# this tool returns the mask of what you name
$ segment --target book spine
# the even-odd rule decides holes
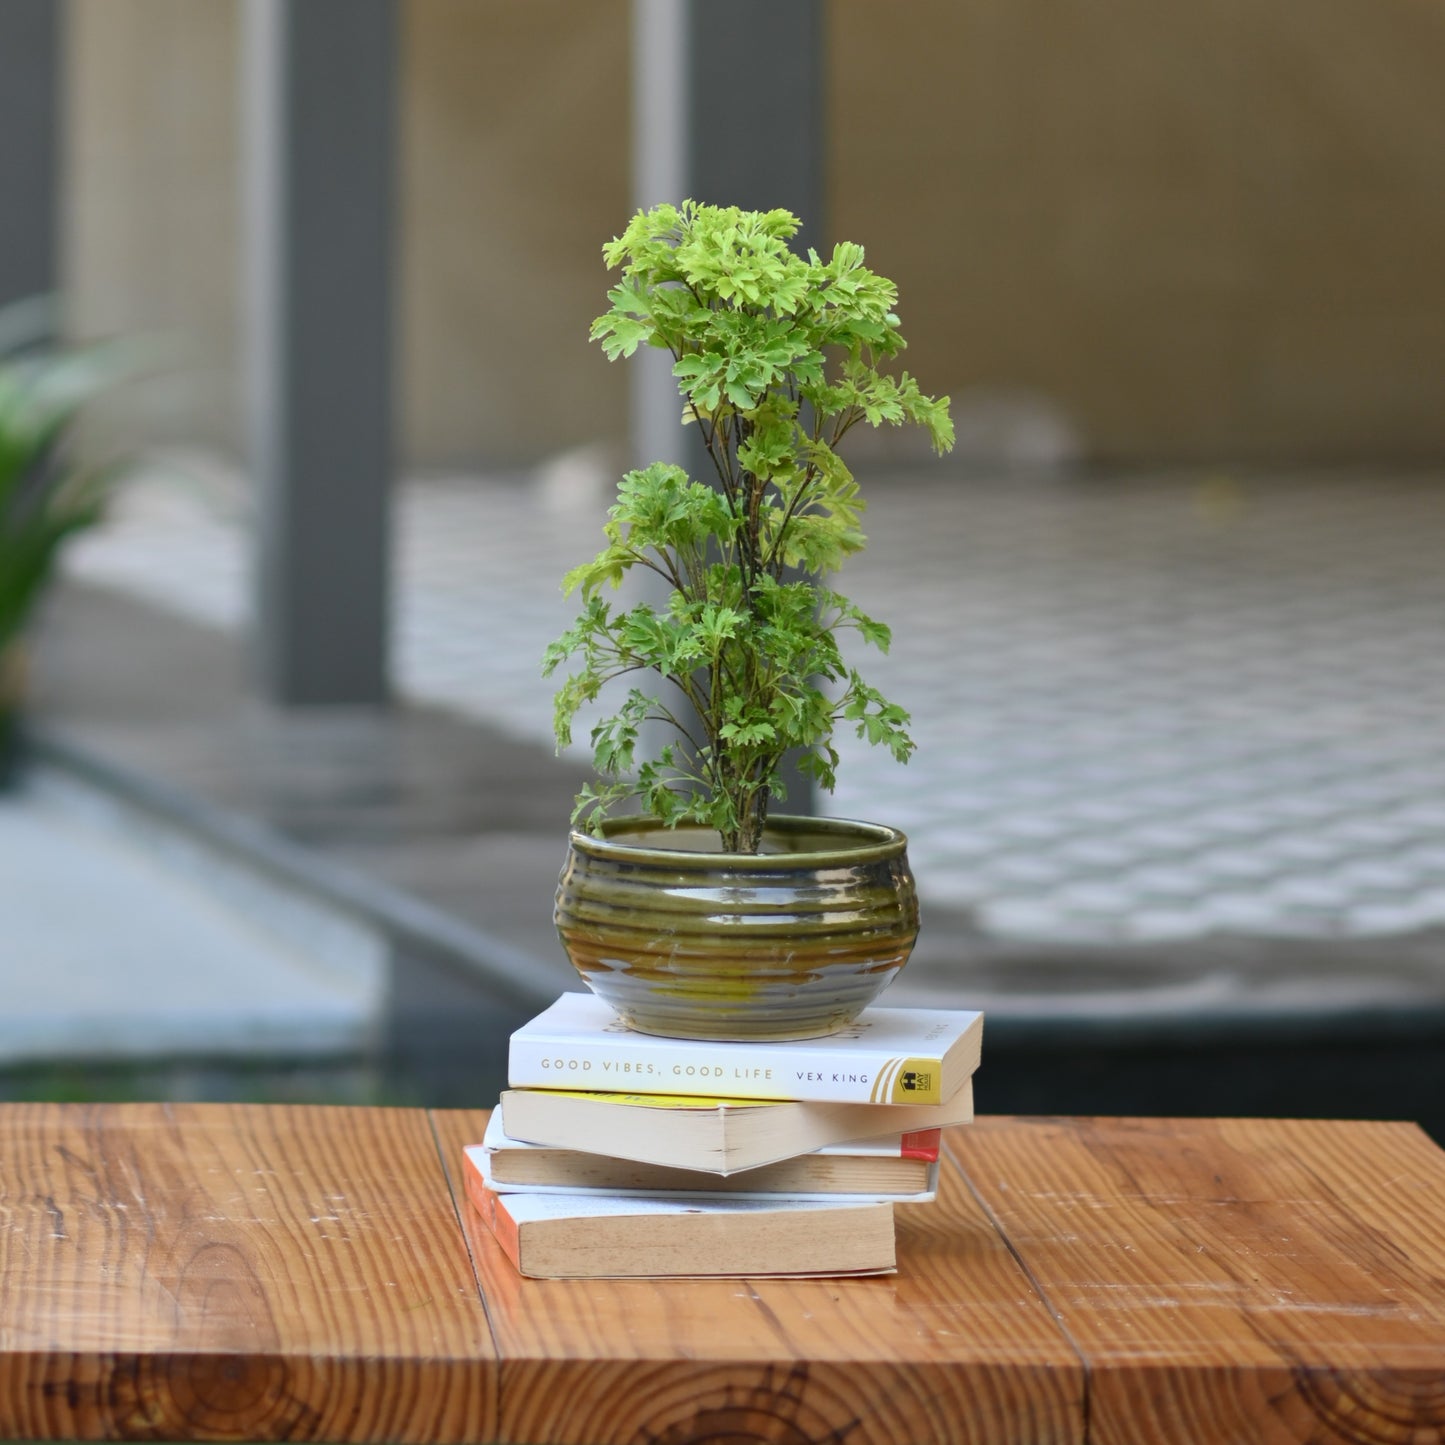
[[[516,1221],[495,1193],[486,1187],[469,1161],[466,1167],[466,1195],[514,1267],[521,1272],[519,1232]]]
[[[939,1060],[881,1056],[844,1050],[814,1050],[789,1057],[774,1043],[763,1053],[746,1043],[639,1043],[636,1035],[584,1039],[573,1036],[534,1036],[513,1037],[509,1054],[509,1085],[514,1088],[543,1088],[661,1094],[691,1093],[745,1099],[778,1099],[825,1102],[934,1104],[940,1102]]]

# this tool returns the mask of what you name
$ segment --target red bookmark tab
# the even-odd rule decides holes
[[[938,1127],[906,1132],[901,1135],[900,1157],[924,1160],[930,1162],[936,1161],[939,1155],[941,1144],[941,1131]]]

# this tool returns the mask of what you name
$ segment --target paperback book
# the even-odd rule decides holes
[[[629,1161],[606,1155],[514,1141],[503,1132],[501,1117],[494,1111],[481,1144],[466,1149],[467,1168],[477,1171],[485,1185],[496,1192],[584,1193],[633,1196],[684,1195],[700,1198],[888,1199],[919,1204],[936,1198],[941,1131],[934,1129],[831,1146],[803,1155],[724,1176],[717,1173]]]
[[[725,1175],[792,1158],[831,1145],[880,1136],[891,1137],[965,1123],[973,1118],[973,1081],[967,1080],[942,1104],[895,1105],[711,1098],[698,1096],[539,1089],[504,1090],[500,1100],[501,1127],[508,1139],[641,1163],[687,1170],[705,1170]]]
[[[953,1097],[979,1065],[983,1018],[977,1011],[869,1008],[844,1030],[821,1038],[781,1042],[705,1042],[651,1036],[628,1029],[605,1003],[589,993],[565,993],[549,1008],[511,1035],[508,1082],[516,1087],[723,1095],[733,1098],[807,1100],[885,1105],[936,1104]]]
[[[733,1199],[700,1201],[686,1198],[596,1196],[494,1192],[486,1187],[474,1167],[466,1167],[466,1187],[469,1200],[516,1269],[525,1276],[539,1278],[579,1278],[877,1274],[894,1272],[896,1265],[892,1204]]]

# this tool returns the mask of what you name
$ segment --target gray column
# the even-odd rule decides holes
[[[396,18],[393,0],[246,0],[244,19],[246,194],[247,409],[253,472],[258,484],[257,683],[266,699],[283,704],[369,704],[388,695],[389,501],[393,464],[392,311]]]
[[[826,233],[824,211],[823,0],[633,0],[633,201],[640,208],[682,199],[754,209],[789,208],[804,221],[795,246],[824,248]],[[696,428],[681,426],[681,404],[667,353],[647,348],[631,357],[631,450],[635,466],[659,459],[685,466],[695,478],[713,475]],[[786,812],[802,814],[812,811],[811,781],[788,766]]]
[[[632,24],[632,198],[635,209],[647,209],[666,202],[677,202],[691,195],[689,132],[691,113],[686,61],[691,37],[690,0],[634,0]],[[685,466],[696,475],[705,474],[697,460],[705,455],[691,432],[680,425],[681,405],[668,352],[643,346],[629,360],[630,408],[629,464],[639,467],[659,460]]]
[[[61,55],[60,5],[54,0],[0,0],[0,305],[56,291],[58,283],[58,137]]]
[[[696,200],[757,210],[786,207],[802,218],[803,228],[793,243],[799,250],[811,245],[824,249],[823,0],[689,0],[691,30],[686,57],[689,116],[687,131],[690,195]]]
[[[638,209],[685,198],[752,209],[789,208],[804,221],[795,246],[825,248],[823,0],[633,0],[633,203]],[[705,453],[692,430],[679,426],[681,409],[667,354],[649,349],[632,357],[632,446],[638,461],[672,460],[706,476]]]

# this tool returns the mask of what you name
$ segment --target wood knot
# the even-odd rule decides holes
[[[726,1386],[721,1399],[698,1409],[694,1414],[649,1437],[649,1445],[843,1445],[859,1423],[855,1418],[831,1429],[818,1418],[816,1409],[807,1402],[807,1366],[794,1365],[781,1380],[770,1369],[755,1386]]]
[[[103,1412],[116,1421],[126,1440],[223,1437],[235,1439],[306,1438],[315,1411],[293,1394],[287,1365],[278,1358],[236,1354],[152,1356],[119,1360],[105,1383]]]
[[[1432,1370],[1343,1371],[1299,1366],[1292,1372],[1297,1391],[1307,1405],[1317,1426],[1310,1438],[1336,1445],[1411,1445],[1423,1438],[1445,1439],[1445,1377]]]

